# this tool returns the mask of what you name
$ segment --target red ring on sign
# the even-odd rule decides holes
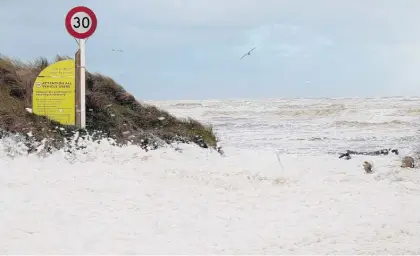
[[[67,14],[65,20],[65,25],[67,30],[70,35],[78,39],[85,39],[89,37],[96,31],[97,25],[97,18],[95,14],[92,10],[87,7],[83,6],[77,6],[70,10]],[[71,25],[71,19],[73,15],[78,12],[83,12],[87,14],[91,18],[92,24],[92,25],[89,30],[83,33],[79,33],[74,30],[73,29]]]

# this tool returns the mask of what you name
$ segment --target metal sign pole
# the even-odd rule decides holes
[[[80,60],[79,72],[80,76],[80,106],[80,128],[84,129],[86,126],[86,111],[85,96],[86,86],[85,82],[86,82],[85,76],[86,68],[85,70],[86,62],[86,58],[85,51],[86,41],[85,39],[81,39],[79,40]]]

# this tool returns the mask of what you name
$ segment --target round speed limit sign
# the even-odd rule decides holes
[[[70,35],[78,39],[85,39],[91,36],[95,32],[97,25],[97,19],[95,13],[90,9],[86,7],[82,6],[77,6],[72,9],[67,13],[65,21],[65,25],[67,30]]]

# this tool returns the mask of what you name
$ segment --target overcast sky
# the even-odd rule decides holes
[[[41,55],[52,59],[56,54],[73,55],[77,48],[76,42],[65,30],[64,19],[68,10],[77,5],[85,5],[97,12],[98,26],[95,34],[87,41],[87,70],[94,72],[100,72],[113,78],[141,100],[190,99],[329,97],[400,96],[420,95],[420,1],[416,0],[130,0],[108,1],[102,0],[78,1],[39,0],[35,1],[13,0],[0,0],[0,24],[2,31],[0,42],[0,53],[25,60],[30,60]],[[240,61],[241,56],[252,47],[257,47],[251,54]],[[121,49],[125,52],[112,52],[111,48]]]

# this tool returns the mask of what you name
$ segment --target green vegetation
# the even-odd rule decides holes
[[[111,78],[99,74],[86,72],[86,130],[81,131],[85,134],[100,131],[103,136],[112,138],[119,144],[125,144],[129,142],[143,146],[174,142],[195,143],[203,147],[217,148],[217,140],[212,128],[192,119],[179,119],[162,110],[150,105],[143,104],[138,101]],[[40,141],[46,139],[53,148],[61,148],[64,144],[65,138],[73,136],[75,131],[79,131],[75,127],[62,125],[45,117],[37,116],[29,112],[24,108],[32,108],[32,87],[37,75],[51,63],[45,58],[39,58],[32,62],[26,63],[0,55],[0,130],[4,134],[20,134],[24,135],[30,132],[32,140]],[[55,62],[69,57],[56,56]]]

